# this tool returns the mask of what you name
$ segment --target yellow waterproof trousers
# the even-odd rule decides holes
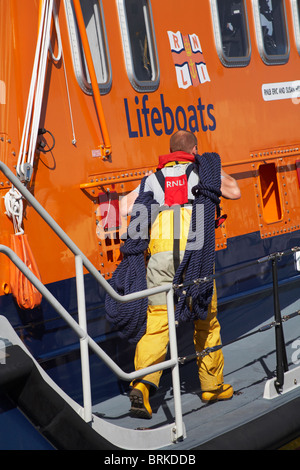
[[[135,366],[136,370],[164,361],[166,355],[169,339],[167,310],[166,305],[149,305],[147,315],[147,329],[145,335],[141,338],[136,347],[135,358]],[[212,347],[220,344],[220,326],[217,317],[217,300],[216,289],[214,289],[214,294],[205,320],[198,320],[194,322],[194,339],[195,351],[199,352],[208,347]],[[224,362],[222,350],[220,349],[202,358],[198,357],[197,360],[199,378],[202,391],[207,391],[216,389],[219,385],[223,383],[223,374]],[[159,371],[148,375],[138,380],[145,383],[149,383],[157,389],[163,371]]]
[[[163,293],[149,297],[149,304],[147,312],[147,331],[137,344],[135,355],[135,369],[138,370],[161,362],[165,360],[169,340],[167,308],[165,304],[167,296]],[[150,247],[151,256],[147,269],[147,280],[148,288],[167,283],[172,283],[174,275],[173,253],[169,251],[172,246],[173,234],[170,228],[172,224],[171,215],[164,212],[161,219],[152,227]],[[198,320],[194,322],[194,344],[196,352],[200,352],[207,348],[221,344],[220,327],[217,317],[217,293],[215,283],[212,300],[205,320]],[[200,383],[202,391],[214,390],[223,383],[223,375],[224,361],[221,349],[207,355],[203,358],[197,358]],[[158,371],[137,380],[158,387],[162,371]],[[186,234],[189,226],[190,211],[181,209],[182,225]],[[186,240],[185,236],[181,236],[181,257],[183,256]],[[170,232],[167,237],[160,234],[162,230]]]

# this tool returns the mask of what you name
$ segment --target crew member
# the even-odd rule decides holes
[[[162,206],[171,206],[175,204],[181,204],[180,213],[180,237],[179,248],[181,261],[183,256],[189,230],[192,202],[194,198],[192,188],[199,182],[199,177],[192,163],[198,153],[196,136],[190,132],[181,130],[174,133],[170,140],[170,154],[159,157],[159,167],[164,178],[164,187],[159,180],[156,173],[150,174],[145,183],[144,192],[153,191],[153,198]],[[172,230],[174,214],[172,210],[162,210],[151,227],[151,237],[149,247],[150,257],[147,268],[147,284],[149,288],[173,281],[176,269],[174,265],[174,242]],[[146,332],[137,344],[135,354],[135,366],[136,370],[164,361],[169,340],[167,308],[165,302],[165,293],[149,297]],[[233,390],[230,384],[224,384],[223,377],[224,360],[222,350],[219,349],[203,357],[198,357],[197,362],[202,393],[202,400],[206,402],[229,399],[233,396]],[[217,319],[217,294],[214,282],[212,297],[205,320],[199,319],[194,322],[194,343],[196,352],[200,352],[209,347],[217,346],[221,344],[219,323]],[[152,412],[149,400],[150,387],[158,388],[162,370],[143,377],[133,382],[130,394],[131,408],[131,414],[136,417],[151,418]],[[238,199],[241,195],[239,187],[235,179],[221,170],[221,183],[220,190],[223,197],[231,199]],[[126,196],[121,203],[120,210],[122,215],[131,212],[134,202],[138,195],[138,188]]]

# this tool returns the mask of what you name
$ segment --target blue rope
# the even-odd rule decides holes
[[[190,233],[195,233],[197,228],[196,221],[197,214],[196,208],[199,204],[203,204],[204,208],[204,228],[203,246],[200,250],[189,249],[189,242],[194,241],[190,239],[190,234],[183,259],[175,274],[174,281],[174,285],[181,284],[183,281],[187,283],[196,279],[212,275],[213,274],[215,259],[215,215],[216,205],[219,211],[220,198],[221,194],[220,188],[221,182],[221,164],[219,155],[214,153],[206,153],[196,157],[195,164],[199,174],[199,183],[191,189],[195,199],[193,205],[191,220]],[[205,283],[193,284],[191,286],[177,290],[178,301],[175,309],[175,317],[177,321],[184,322],[199,319],[206,319],[208,307],[211,301],[213,290],[213,281],[211,280]]]
[[[127,237],[124,244],[121,248],[123,255],[123,259],[113,274],[111,281],[112,286],[118,294],[123,295],[147,289],[146,270],[144,252],[148,248],[149,240],[149,228],[151,225],[151,208],[153,213],[158,213],[159,209],[159,204],[153,199],[153,192],[144,192],[145,181],[147,177],[144,177],[141,183],[140,191],[133,208],[133,214],[131,218],[127,233]],[[136,343],[144,334],[146,329],[147,319],[148,298],[139,299],[125,303],[121,303],[106,295],[105,303],[106,317],[119,331],[121,336],[126,338],[130,343]],[[147,217],[142,217],[138,210],[139,206],[147,209]],[[135,221],[138,219],[140,231],[132,230],[132,226],[136,228]]]

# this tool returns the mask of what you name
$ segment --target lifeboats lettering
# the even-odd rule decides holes
[[[160,95],[160,101],[159,106],[149,107],[149,97],[146,93],[141,99],[136,95],[134,103],[125,98],[124,103],[129,138],[138,138],[151,135],[161,136],[162,134],[171,135],[177,130],[190,130],[191,132],[208,131],[214,131],[216,128],[216,120],[214,114],[214,104],[205,105],[199,97],[196,105],[190,104],[187,109],[182,106],[178,106],[174,109],[167,105],[163,94]]]

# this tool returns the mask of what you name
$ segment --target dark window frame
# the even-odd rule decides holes
[[[110,59],[105,24],[102,0],[89,0],[89,1],[98,6],[99,18],[95,19],[94,25],[96,25],[96,29],[92,30],[92,24],[90,31],[87,27],[87,33],[89,40],[90,48],[94,63],[95,70],[98,81],[99,89],[101,94],[105,94],[110,91],[112,83],[112,75]],[[76,20],[72,0],[64,0],[72,55],[73,65],[76,78],[82,90],[88,95],[92,95],[93,93],[88,73]],[[93,59],[97,58],[98,64],[101,62],[101,71],[97,67],[97,62]],[[99,47],[97,51],[92,47],[97,43]],[[88,0],[82,0],[80,0],[85,2],[85,8]],[[99,80],[100,75],[104,78]],[[83,8],[83,17],[85,12]]]
[[[143,11],[145,20],[145,29],[143,30],[146,34],[144,40],[144,45],[147,50],[146,60],[149,61],[151,77],[145,77],[145,79],[141,79],[141,72],[137,72],[137,63],[138,59],[134,53],[133,48],[137,53],[140,46],[131,40],[134,36],[132,29],[133,22],[128,21],[126,4],[127,0],[117,0],[118,10],[122,39],[125,63],[128,77],[131,84],[136,91],[141,92],[153,92],[158,88],[160,80],[160,73],[158,57],[152,12],[150,0],[138,0],[140,6],[144,1],[146,5],[146,9]],[[143,44],[141,40],[139,44]],[[147,13],[145,17],[145,12]]]
[[[290,46],[288,26],[287,20],[286,9],[284,0],[272,0],[276,2],[281,2],[281,11],[283,15],[282,18],[283,22],[281,26],[283,27],[282,36],[285,36],[286,43],[285,46],[285,52],[278,54],[271,54],[269,50],[267,52],[265,44],[267,44],[264,37],[267,37],[264,33],[265,27],[262,23],[262,18],[265,23],[269,19],[265,19],[261,17],[260,8],[260,0],[252,0],[256,34],[258,49],[261,57],[263,61],[266,65],[282,65],[288,62],[289,58],[290,50]],[[268,35],[269,41],[274,43],[276,46],[276,43],[270,35]],[[276,12],[277,16],[278,14],[277,10]],[[275,50],[275,46],[273,49]]]
[[[244,30],[240,30],[240,39],[242,35],[244,43],[245,41],[246,54],[233,56],[235,55],[228,54],[230,46],[235,46],[238,44],[237,40],[239,33],[233,26],[232,35],[229,28],[228,33],[224,32],[224,18],[220,19],[218,0],[214,0],[210,0],[212,17],[216,47],[219,58],[222,64],[227,67],[244,67],[248,65],[251,59],[251,42],[248,21],[247,5],[245,0],[241,0],[234,3],[241,3],[243,10],[243,17],[242,18]],[[237,19],[239,12],[237,15],[233,5],[232,17],[234,18],[235,14]]]
[[[293,21],[293,25],[294,31],[295,41],[298,53],[300,56],[300,0],[291,0],[291,5]]]

